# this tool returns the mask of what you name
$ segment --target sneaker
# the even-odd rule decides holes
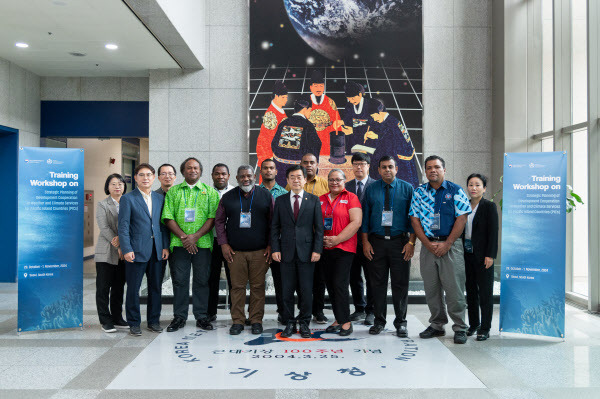
[[[467,342],[467,338],[466,333],[465,331],[456,331],[454,337],[454,343],[457,344],[464,344]]]
[[[149,331],[157,333],[161,333],[163,332],[163,328],[159,325],[161,324],[155,323],[157,324],[149,324],[147,328]]]
[[[102,324],[101,326],[102,330],[106,333],[114,333],[117,331],[114,325],[109,323],[105,324]]]
[[[429,326],[423,331],[419,334],[420,338],[425,339],[427,339],[435,337],[444,336],[446,331],[442,330],[437,330]]]
[[[373,313],[368,313],[366,316],[363,324],[368,326],[369,325],[373,325],[375,317]]]
[[[367,314],[363,311],[356,311],[350,315],[350,321],[357,321],[365,319],[366,315]]]
[[[141,336],[142,334],[142,332],[140,326],[131,326],[130,329],[129,335],[134,336]]]
[[[321,312],[316,314],[315,313],[313,320],[318,324],[325,324],[328,322],[328,318],[325,316],[323,312]]]
[[[113,323],[116,328],[119,329],[129,329],[129,325],[128,324],[125,320],[121,319],[122,320],[116,321]]]

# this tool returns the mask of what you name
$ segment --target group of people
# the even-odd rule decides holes
[[[259,186],[253,166],[243,164],[236,169],[237,187],[229,186],[230,171],[226,164],[216,164],[212,170],[213,187],[199,181],[203,171],[201,161],[191,156],[179,166],[184,181],[174,186],[177,170],[170,164],[161,165],[157,172],[162,188],[152,191],[156,170],[149,164],[142,163],[133,171],[137,189],[127,194],[124,179],[118,174],[109,175],[105,185],[106,199],[99,202],[97,218],[101,233],[96,250],[97,274],[96,302],[102,330],[113,333],[118,328],[129,329],[131,335],[141,336],[139,293],[144,274],[148,284],[147,329],[160,333],[161,288],[168,260],[173,288],[173,318],[166,331],[171,332],[184,327],[188,319],[190,274],[192,278],[192,310],[198,328],[211,331],[216,318],[221,270],[224,264],[230,290],[231,335],[240,334],[249,324],[252,334],[262,334],[265,303],[265,278],[270,267],[274,283],[279,321],[285,326],[280,335],[285,338],[297,333],[304,338],[311,338],[310,322],[328,323],[324,312],[326,288],[332,306],[334,319],[325,332],[346,336],[353,333],[352,323],[364,319],[371,335],[381,334],[387,323],[387,291],[390,280],[395,317],[393,325],[399,337],[408,337],[407,315],[410,263],[415,251],[416,238],[421,241],[420,269],[431,317],[427,328],[418,335],[424,339],[445,335],[445,326],[451,318],[455,344],[465,343],[468,336],[476,333],[478,341],[489,338],[493,306],[493,265],[497,252],[498,218],[495,204],[483,198],[487,182],[483,175],[473,174],[466,180],[470,199],[460,186],[445,179],[445,161],[434,154],[424,160],[427,183],[416,187],[398,177],[398,158],[385,155],[377,160],[378,180],[368,176],[372,158],[361,152],[351,156],[354,178],[348,181],[343,169],[331,168],[326,179],[318,176],[318,154],[305,153],[298,164],[283,168],[272,158],[261,160]],[[125,281],[127,285],[126,302],[126,321],[121,317]],[[246,314],[246,288],[250,288],[249,306]],[[350,314],[350,285],[355,311]],[[285,175],[285,187],[280,183],[279,175]],[[468,304],[469,325],[464,320]],[[362,278],[363,270],[366,281],[366,297]]]

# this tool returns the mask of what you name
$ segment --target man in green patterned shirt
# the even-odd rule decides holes
[[[174,301],[174,319],[167,328],[168,332],[176,331],[185,326],[188,317],[190,272],[193,268],[192,294],[193,312],[196,321],[196,326],[205,330],[213,330],[207,312],[208,308],[209,288],[208,283],[210,274],[211,254],[213,243],[213,235],[214,219],[219,200],[219,195],[215,189],[199,181],[202,174],[202,165],[198,159],[191,157],[182,162],[180,169],[185,181],[172,187],[167,193],[161,221],[171,230],[170,241],[171,256],[170,262]]]

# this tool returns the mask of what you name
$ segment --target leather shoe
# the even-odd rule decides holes
[[[141,336],[142,334],[142,332],[140,326],[132,326],[131,325],[129,334],[132,336]]]
[[[210,322],[216,321],[217,320],[217,316],[215,313],[214,315],[210,315],[208,318]]]
[[[175,317],[172,321],[167,328],[167,332],[173,332],[178,330],[186,325],[186,320],[180,317]]]
[[[152,332],[158,333],[162,333],[163,332],[163,328],[159,325],[161,324],[155,323],[157,324],[152,324],[148,325],[147,329]]]
[[[198,327],[204,330],[205,330],[209,331],[214,329],[213,325],[211,323],[208,318],[204,319],[201,319],[197,320],[196,325]]]
[[[369,334],[373,335],[377,335],[381,333],[384,329],[385,328],[384,326],[379,324],[374,324],[369,330]]]
[[[454,343],[457,344],[464,344],[467,342],[467,338],[466,333],[465,331],[456,331],[454,335]]]
[[[479,330],[477,333],[476,341],[484,341],[488,339],[489,337],[489,331],[487,330]]]
[[[262,334],[263,330],[263,327],[261,323],[253,323],[252,326],[251,332],[256,335],[261,334]]]
[[[479,329],[479,325],[477,326],[473,326],[469,327],[469,328],[466,333],[467,336],[471,336],[475,334],[478,330]]]
[[[304,338],[311,338],[311,332],[309,327],[307,323],[300,323],[300,327],[299,328],[301,337]]]
[[[365,318],[364,323],[364,325],[372,325],[374,324],[374,320],[375,318],[373,313],[368,313]]]
[[[230,328],[229,332],[231,336],[232,335],[239,335],[244,329],[244,325],[240,324],[233,324]]]
[[[366,313],[363,311],[356,311],[350,315],[350,321],[358,321],[363,319],[366,317]]]
[[[314,320],[317,324],[326,324],[328,320],[328,318],[323,314],[325,313],[321,312],[316,314],[315,313],[313,321]]]
[[[280,314],[278,314],[277,320],[279,324],[285,324],[283,320],[283,316]]]
[[[397,332],[397,336],[401,338],[407,338],[408,336],[408,331],[406,326],[399,326],[396,331]]]
[[[296,334],[296,323],[292,321],[288,322],[285,328],[281,333],[280,336],[284,338],[288,338],[292,336],[295,332]]]
[[[419,334],[420,338],[425,339],[427,339],[435,337],[444,336],[445,334],[445,330],[437,330],[429,326],[423,331]]]
[[[325,330],[326,333],[339,333],[341,329],[341,325],[337,324],[339,325],[332,325],[328,326]]]
[[[353,333],[353,327],[351,323],[350,326],[348,329],[341,328],[339,334],[341,336],[348,336]]]

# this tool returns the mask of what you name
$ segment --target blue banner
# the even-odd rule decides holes
[[[505,153],[503,185],[501,275],[500,331],[565,338],[565,267],[566,245],[566,186],[567,156],[565,152],[547,152],[543,153]]]
[[[84,153],[82,149],[28,148],[21,147],[19,151],[18,218],[18,331],[29,331],[79,327],[83,326],[83,234],[84,178]]]

